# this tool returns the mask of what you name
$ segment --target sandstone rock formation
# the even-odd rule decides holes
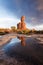
[[[25,21],[25,16],[22,16],[21,19],[21,23],[20,21],[17,25],[17,29],[22,30],[26,30],[26,25],[24,21]]]

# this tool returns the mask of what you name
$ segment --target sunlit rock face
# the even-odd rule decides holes
[[[17,29],[24,30],[26,30],[25,18],[25,16],[22,16],[21,19],[21,23],[20,21],[17,25]]]
[[[21,23],[18,23],[17,25],[17,29],[21,29]]]

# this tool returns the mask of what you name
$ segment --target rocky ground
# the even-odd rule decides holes
[[[4,41],[4,40],[7,40],[8,41],[10,38],[14,38],[14,36],[10,36],[10,38],[8,38],[9,37],[8,35],[3,37],[3,38],[0,38],[0,43],[2,43],[2,44],[0,44],[0,65],[43,65],[43,60],[41,60],[42,63],[39,63],[39,64],[33,62],[33,61],[30,61],[30,62],[25,61],[23,58],[21,59],[21,57],[15,56],[15,57],[8,57],[5,53],[3,48],[1,48],[2,45],[4,44],[6,41]],[[43,35],[33,35],[33,39],[35,39],[38,40],[39,44],[41,44],[42,45],[42,48],[43,48]],[[39,60],[40,60],[40,58],[43,59],[43,56],[40,57]],[[1,42],[2,39],[3,41]],[[6,37],[4,38],[4,37]],[[3,39],[5,39],[3,40]],[[3,42],[4,41],[4,43]],[[43,49],[42,50],[43,50]],[[37,61],[37,60],[36,61]]]

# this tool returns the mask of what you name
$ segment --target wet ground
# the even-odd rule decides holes
[[[18,37],[14,38],[13,38],[9,43],[2,47],[0,47],[0,65],[43,65],[43,44],[40,43],[40,40],[39,40],[35,38],[29,37],[31,38]]]

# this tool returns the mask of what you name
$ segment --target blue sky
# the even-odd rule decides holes
[[[42,29],[43,31],[43,0],[0,0],[0,27],[3,27],[8,28],[12,26],[16,26],[19,21],[20,21],[20,17],[23,15],[26,16],[26,20],[25,20],[27,27],[32,29],[33,28],[38,29],[36,30],[41,30]]]

